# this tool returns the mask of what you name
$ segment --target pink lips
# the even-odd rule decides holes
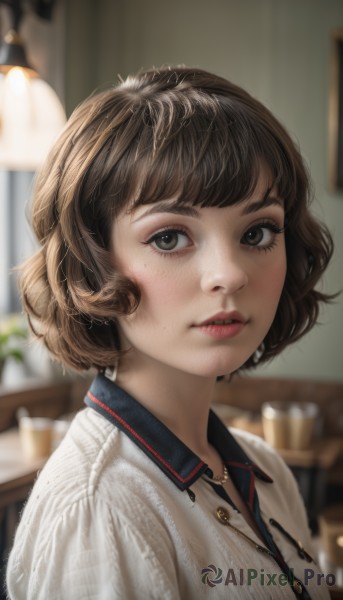
[[[230,313],[222,312],[218,313],[198,324],[194,326],[203,333],[217,339],[224,339],[234,337],[242,330],[246,323],[246,321],[242,315],[236,311]]]

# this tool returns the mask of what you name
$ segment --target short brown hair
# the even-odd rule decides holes
[[[327,302],[331,297],[315,288],[332,254],[332,239],[327,229],[309,213],[310,184],[301,155],[288,133],[268,109],[242,89],[222,78],[198,69],[168,67],[141,72],[116,86],[91,96],[75,110],[37,178],[33,203],[33,227],[41,248],[22,267],[21,286],[24,307],[28,314],[32,329],[58,360],[78,370],[94,367],[100,370],[115,363],[119,350],[115,318],[136,310],[141,296],[135,283],[115,272],[111,264],[109,247],[112,221],[123,209],[177,196],[180,202],[194,205],[224,207],[245,200],[255,188],[262,162],[267,164],[279,196],[285,200],[287,268],[286,280],[275,319],[265,339],[265,353],[261,360],[269,359],[307,332],[317,320],[320,302]],[[251,357],[243,367],[254,366]]]

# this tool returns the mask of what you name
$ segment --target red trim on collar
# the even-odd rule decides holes
[[[143,445],[174,475],[177,479],[183,483],[187,483],[204,465],[205,463],[201,461],[199,463],[186,478],[181,477],[152,447],[125,421],[116,413],[92,394],[89,390],[87,394],[92,401],[100,406],[104,410],[110,414],[117,420]]]
[[[234,467],[251,471],[253,471],[255,474],[260,475],[268,482],[273,483],[273,479],[266,473],[257,465],[251,462],[245,463],[243,463],[235,461],[225,461],[227,465],[232,465],[230,466]]]

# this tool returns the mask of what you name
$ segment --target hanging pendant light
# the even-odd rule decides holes
[[[8,32],[0,50],[0,168],[8,170],[18,170],[35,171],[42,163],[57,136],[61,130],[66,120],[65,112],[57,95],[51,87],[40,78],[38,74],[28,63],[23,42],[17,31],[13,29]]]

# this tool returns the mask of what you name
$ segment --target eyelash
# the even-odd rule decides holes
[[[250,231],[257,231],[263,229],[267,229],[274,235],[272,240],[268,245],[264,246],[245,244],[247,246],[252,250],[261,251],[269,251],[273,249],[276,244],[276,235],[283,233],[286,229],[283,227],[279,227],[275,222],[269,221],[262,221],[254,225],[247,229],[243,235],[241,241]],[[170,233],[184,236],[190,239],[189,233],[184,228],[169,226],[171,227],[166,227],[153,234],[147,241],[143,242],[146,245],[150,245],[155,252],[164,257],[173,256],[177,256],[183,252],[184,248],[180,250],[170,250],[170,251],[157,248],[151,245],[165,234]]]
[[[190,239],[189,232],[188,234],[187,230],[180,227],[175,227],[169,226],[171,227],[166,227],[159,231],[154,234],[145,242],[142,242],[146,245],[150,245],[155,252],[164,257],[172,256],[176,256],[183,252],[184,249],[178,250],[174,250],[168,251],[153,247],[152,245],[155,241],[159,239],[165,234],[171,233],[175,234],[182,235]]]
[[[241,239],[243,239],[249,232],[259,230],[266,229],[270,231],[273,235],[273,237],[271,241],[268,245],[264,246],[254,245],[250,245],[251,250],[264,251],[266,252],[271,250],[275,247],[276,243],[276,236],[280,234],[284,233],[285,229],[284,227],[279,227],[275,222],[271,221],[262,221],[254,225],[247,230],[244,234]],[[250,244],[245,244],[248,246]]]

